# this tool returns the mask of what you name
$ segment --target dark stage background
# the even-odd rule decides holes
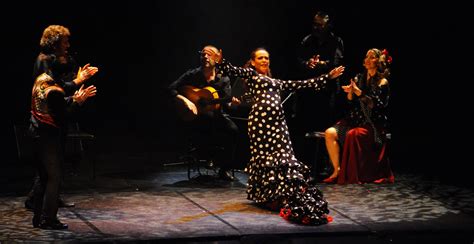
[[[96,150],[100,153],[163,153],[163,159],[150,160],[150,164],[159,164],[173,159],[172,154],[182,149],[183,135],[164,96],[163,89],[186,70],[198,65],[198,51],[204,44],[213,44],[223,49],[225,57],[237,65],[243,64],[254,47],[265,46],[271,52],[273,76],[284,79],[297,78],[295,48],[302,38],[310,32],[312,18],[316,9],[326,10],[333,17],[336,33],[343,38],[345,45],[346,78],[362,70],[362,60],[367,49],[372,47],[387,48],[393,57],[391,85],[392,155],[394,168],[408,169],[455,182],[470,183],[467,168],[470,164],[473,110],[470,106],[472,97],[472,29],[470,25],[473,8],[450,1],[439,5],[411,6],[410,2],[348,3],[344,1],[268,1],[264,0],[166,1],[136,1],[125,3],[102,2],[88,3],[73,1],[33,3],[13,2],[11,7],[2,10],[2,88],[2,155],[0,169],[20,163],[17,157],[13,124],[27,121],[32,80],[31,76],[33,63],[39,51],[39,39],[44,28],[52,23],[68,26],[72,34],[70,51],[77,54],[79,64],[90,63],[100,68],[99,73],[90,81],[98,87],[99,94],[87,106],[80,119],[84,129],[95,133],[99,139]],[[133,161],[117,162],[117,167]]]

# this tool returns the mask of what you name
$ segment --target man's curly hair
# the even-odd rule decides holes
[[[61,39],[65,37],[69,37],[70,33],[69,29],[63,26],[59,25],[50,25],[44,30],[40,41],[40,45],[41,49],[45,52],[53,52],[57,47]]]

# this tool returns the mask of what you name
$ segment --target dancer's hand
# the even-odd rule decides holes
[[[240,105],[241,103],[241,102],[238,98],[234,97],[232,97],[231,104],[232,105]]]
[[[343,74],[345,68],[344,66],[341,66],[337,67],[333,69],[329,72],[329,79],[334,79],[338,77]]]
[[[215,63],[220,64],[222,61],[222,57],[223,57],[222,53],[222,49],[219,49],[219,52],[215,53],[214,52],[213,58],[215,62]]]

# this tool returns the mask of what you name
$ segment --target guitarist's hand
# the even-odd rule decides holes
[[[188,102],[186,102],[186,105],[189,110],[195,115],[199,114],[198,113],[198,112],[197,108],[195,104],[188,100]]]
[[[197,106],[191,101],[187,98],[181,95],[177,95],[177,98],[183,101],[186,107],[187,108],[195,115],[199,114],[198,113]]]

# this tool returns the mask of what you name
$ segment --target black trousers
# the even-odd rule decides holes
[[[236,124],[226,114],[218,113],[209,113],[198,117],[189,123],[187,125],[188,134],[192,144],[199,148],[218,148],[221,150],[213,151],[215,150],[203,151],[209,155],[202,155],[205,157],[215,158],[217,165],[223,170],[229,170],[235,163],[237,138],[239,130]]]
[[[35,128],[37,137],[35,140],[35,146],[37,158],[37,166],[40,182],[39,186],[34,192],[35,209],[34,210],[35,215],[42,216],[52,219],[57,218],[58,206],[59,188],[61,176],[61,166],[64,160],[64,140],[65,142],[64,132],[60,129],[47,125],[41,125],[40,128]]]

